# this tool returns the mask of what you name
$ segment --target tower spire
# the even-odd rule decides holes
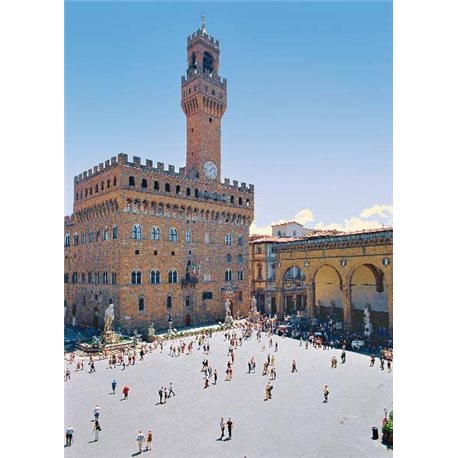
[[[206,26],[205,21],[205,13],[202,13],[201,16],[202,25],[201,26],[201,30],[203,34],[207,34]]]

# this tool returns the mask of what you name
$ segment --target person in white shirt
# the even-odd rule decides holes
[[[141,430],[138,434],[137,437],[137,442],[139,450],[139,453],[143,452],[142,451],[142,446],[145,440],[145,437]]]

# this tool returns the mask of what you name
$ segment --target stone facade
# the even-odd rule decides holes
[[[329,234],[323,235],[317,234],[293,241],[274,237],[252,237],[250,244],[250,268],[252,272],[252,294],[256,295],[259,303],[266,313],[276,313],[281,316],[294,310],[302,311],[310,318],[316,317],[324,319],[328,316],[332,316],[343,323],[345,329],[358,329],[362,322],[363,309],[369,304],[374,325],[387,328],[392,331],[393,317],[393,229],[381,229],[354,233]]]
[[[75,177],[73,214],[65,218],[65,322],[69,325],[103,327],[103,314],[111,298],[115,305],[114,326],[129,330],[137,329],[145,331],[152,320],[158,330],[166,328],[170,318],[174,327],[215,322],[225,318],[224,301],[231,299],[233,315],[246,315],[249,309],[250,289],[248,254],[249,229],[254,213],[254,186],[225,179],[221,183],[221,119],[226,106],[226,81],[218,77],[219,43],[202,28],[188,38],[188,75],[182,79],[182,107],[187,118],[187,143],[186,166],[178,169],[151,161],[120,154]]]

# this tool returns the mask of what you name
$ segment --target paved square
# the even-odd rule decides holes
[[[267,336],[263,332],[261,344],[253,337],[236,349],[232,381],[224,381],[229,343],[224,338],[223,333],[215,333],[210,340],[210,354],[206,356],[194,346],[192,355],[168,356],[170,343],[166,343],[162,353],[157,350],[147,354],[144,360],[125,368],[108,369],[107,361],[96,362],[96,372],[90,375],[86,364],[83,372],[74,372],[75,362],[71,368],[71,380],[65,383],[65,427],[70,423],[75,429],[73,446],[65,448],[66,458],[119,457],[143,456],[212,458],[235,457],[246,458],[277,457],[364,458],[388,457],[393,454],[379,441],[371,440],[371,426],[380,427],[384,408],[392,409],[392,374],[381,370],[377,364],[370,369],[368,356],[347,351],[347,362],[340,364],[340,350],[304,349],[297,340],[273,336],[274,344],[278,341],[278,353],[268,346]],[[273,399],[264,402],[265,386],[269,377],[260,375],[268,353],[275,356],[277,379],[273,381]],[[153,449],[137,456],[136,436],[139,430],[153,432]],[[209,365],[218,370],[218,383],[205,390],[201,365],[204,358],[209,359]],[[221,417],[234,420],[232,441],[218,441],[220,435],[219,422]],[[97,403],[101,406],[99,421],[102,429],[98,442],[93,442],[93,409]],[[158,391],[161,386],[168,386],[172,381],[176,395],[160,406]],[[256,374],[247,374],[247,362],[253,355],[256,360]],[[323,403],[323,385],[328,385],[330,392],[328,404]],[[123,385],[130,386],[129,399],[121,402]],[[114,377],[118,381],[117,392],[111,396],[111,382]],[[334,354],[339,360],[337,369],[331,369],[331,358]],[[297,361],[298,373],[291,373],[291,363],[293,359]]]

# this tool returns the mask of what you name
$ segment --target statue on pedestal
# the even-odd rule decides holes
[[[104,322],[104,333],[111,331],[113,331],[112,326],[113,328],[114,312],[114,305],[111,301],[110,303],[106,310],[105,309]]]
[[[231,303],[229,299],[227,299],[225,303],[225,308],[226,312],[225,323],[228,324],[232,324],[233,320],[231,313],[231,308],[230,310]]]
[[[363,319],[364,323],[364,335],[368,337],[371,335],[372,331],[372,324],[370,320],[370,306],[371,305],[367,304],[364,310],[364,315]]]
[[[257,310],[257,301],[255,296],[253,295],[251,300],[250,309],[252,312],[256,312]]]
[[[104,318],[104,330],[102,336],[103,340],[105,344],[112,344],[119,343],[122,337],[115,333],[113,329],[114,311],[114,305],[110,299],[110,303],[105,311]]]

